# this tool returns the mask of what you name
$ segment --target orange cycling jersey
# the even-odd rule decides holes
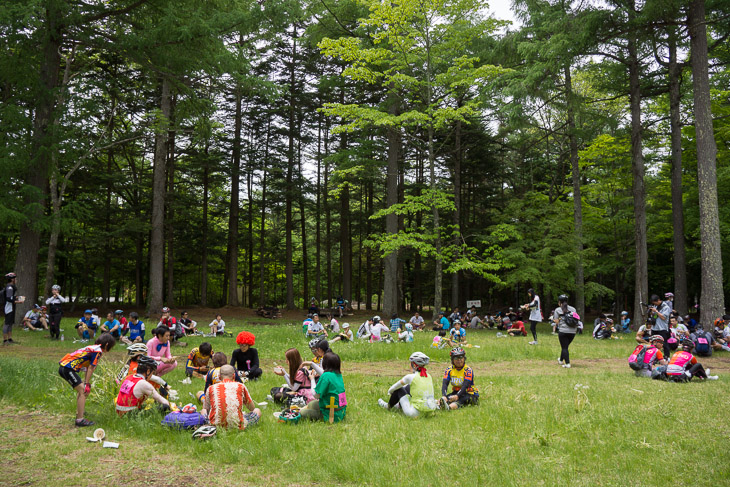
[[[90,345],[70,353],[64,356],[59,363],[62,366],[66,368],[71,369],[77,372],[84,368],[93,367],[97,365],[102,353],[101,345]]]

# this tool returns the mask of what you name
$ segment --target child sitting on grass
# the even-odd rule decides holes
[[[256,380],[260,378],[263,372],[260,366],[258,353],[257,349],[252,347],[255,343],[255,337],[251,332],[243,331],[237,335],[236,342],[239,346],[239,349],[233,351],[230,364],[250,380]]]
[[[129,337],[124,336],[123,335],[121,339],[125,344],[130,345],[134,343],[144,343],[145,333],[145,327],[144,323],[139,319],[139,315],[135,312],[131,312],[129,316],[130,316],[129,327]]]
[[[442,385],[442,396],[440,400],[441,408],[448,411],[468,405],[477,405],[479,398],[478,391],[474,384],[474,376],[473,371],[470,367],[466,366],[465,360],[466,354],[462,348],[457,347],[451,350],[450,354],[452,366],[445,370]],[[449,383],[452,387],[452,393],[447,393]]]
[[[435,348],[442,349],[447,346],[450,342],[450,340],[446,338],[446,331],[441,329],[436,336],[435,335],[431,344],[431,348]]]
[[[335,342],[339,341],[348,342],[353,340],[353,332],[351,331],[349,323],[344,323],[342,326],[342,331],[335,337],[330,342]]]
[[[185,368],[186,377],[194,377],[203,379],[210,369],[208,365],[212,354],[212,345],[207,342],[203,342],[200,346],[192,349],[188,356]]]
[[[414,417],[435,411],[438,407],[434,394],[433,382],[431,376],[427,373],[426,366],[430,361],[429,357],[420,352],[414,352],[409,358],[411,373],[405,376],[389,388],[390,398],[388,402],[378,398],[378,404],[385,409],[399,408],[407,417]]]
[[[194,335],[197,331],[196,327],[198,323],[189,318],[189,315],[187,311],[182,311],[181,316],[179,322],[182,327],[185,334],[188,335]]]
[[[209,324],[210,332],[211,336],[216,336],[221,335],[225,333],[225,327],[226,323],[222,318],[222,314],[217,314],[214,320]]]
[[[145,400],[150,397],[165,408],[169,408],[169,401],[160,395],[150,381],[157,369],[157,364],[155,360],[146,356],[141,356],[137,358],[137,367],[134,375],[128,376],[122,383],[116,401],[116,412],[120,417],[131,411],[141,410],[144,405]]]
[[[451,337],[451,341],[450,345],[453,347],[458,346],[458,344],[466,344],[466,329],[462,328],[460,320],[454,320],[453,327],[450,331]]]
[[[306,407],[300,410],[300,414],[304,418],[312,420],[323,420],[332,423],[341,421],[345,419],[347,403],[344,384],[342,377],[340,357],[331,351],[323,356],[322,365],[324,372],[317,381],[314,371],[310,371],[310,379],[314,385],[314,394],[315,400],[311,401]]]
[[[117,342],[110,334],[106,333],[100,336],[96,341],[94,345],[84,347],[66,355],[59,361],[59,374],[77,392],[76,413],[75,426],[80,427],[90,426],[96,423],[84,418],[85,402],[91,391],[91,386],[90,381],[94,371],[102,355],[110,351]],[[85,379],[82,381],[78,373],[85,369]]]
[[[527,336],[527,332],[525,328],[524,324],[521,320],[517,320],[512,322],[511,327],[507,331],[507,335],[514,337],[523,337]]]
[[[398,340],[405,342],[413,342],[414,338],[413,333],[413,325],[409,322],[404,324],[405,330],[398,329]]]

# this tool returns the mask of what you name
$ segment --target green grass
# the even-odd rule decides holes
[[[730,485],[730,477],[723,454],[730,438],[726,426],[727,382],[725,357],[710,361],[722,377],[718,382],[681,384],[657,382],[634,377],[625,361],[634,345],[633,336],[606,342],[579,336],[570,348],[574,367],[568,371],[557,366],[558,342],[544,326],[538,347],[527,346],[528,339],[496,338],[493,331],[469,332],[469,340],[483,348],[467,350],[469,364],[474,366],[482,404],[431,418],[412,420],[377,407],[377,397],[386,398],[386,388],[406,372],[407,358],[415,349],[426,352],[434,362],[429,369],[439,384],[449,351],[429,349],[434,332],[418,333],[414,344],[336,344],[335,351],[341,355],[349,405],[347,419],[343,424],[307,423],[292,426],[276,423],[269,405],[260,424],[244,432],[224,432],[206,443],[192,442],[189,432],[173,432],[161,426],[157,414],[118,419],[112,405],[116,392],[111,379],[125,353],[118,349],[102,359],[86,414],[106,430],[109,439],[120,442],[125,468],[142,468],[158,452],[169,453],[171,462],[201,482],[218,479],[230,483],[230,475],[251,475],[246,484],[455,485],[661,485],[683,480],[698,485]],[[39,333],[15,332],[22,346],[6,348],[0,358],[0,396],[5,406],[61,415],[60,436],[54,440],[59,452],[43,451],[57,462],[45,460],[46,473],[62,481],[76,478],[75,464],[66,459],[76,451],[86,455],[86,467],[113,454],[83,441],[90,431],[76,431],[71,426],[75,402],[72,390],[57,374],[57,360],[79,344],[50,342]],[[263,379],[248,385],[254,400],[263,401],[270,388],[282,384],[270,371],[273,360],[283,363],[283,352],[296,346],[306,358],[311,356],[298,326],[245,326],[255,334],[265,373]],[[201,388],[202,381],[183,385],[183,358],[176,370],[165,377],[180,394],[182,404],[190,401],[189,393]],[[6,447],[6,455],[31,460],[46,440],[39,438]],[[213,347],[228,354],[236,347],[233,338],[215,338]],[[175,355],[182,355],[205,339],[193,338],[185,349],[173,347]],[[27,476],[38,475],[31,463],[23,463]],[[245,325],[232,319],[232,331],[239,332]],[[73,322],[63,322],[67,339]]]

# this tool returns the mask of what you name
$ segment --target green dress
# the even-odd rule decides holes
[[[333,372],[324,372],[316,383],[315,393],[319,395],[319,405],[324,421],[329,421],[330,413],[330,409],[326,407],[330,404],[332,398],[334,398],[334,404],[336,407],[334,415],[334,421],[338,422],[344,419],[346,414],[347,399],[346,399],[344,383],[341,375]]]

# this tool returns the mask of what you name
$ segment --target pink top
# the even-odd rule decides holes
[[[147,342],[148,355],[151,357],[160,357],[171,358],[172,356],[170,349],[171,346],[169,340],[166,345],[162,345],[156,336]]]

